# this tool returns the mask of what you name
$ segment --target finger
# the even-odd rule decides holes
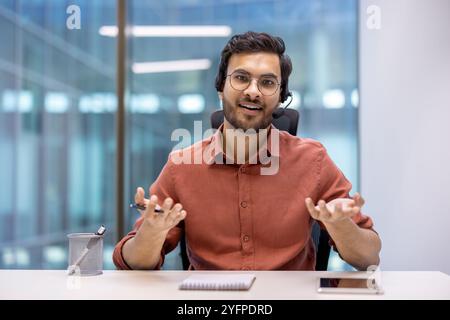
[[[342,204],[342,208],[343,210],[347,210],[355,206],[356,204],[355,200],[353,199],[346,199],[349,201],[347,201]]]
[[[181,214],[181,210],[175,210],[173,208],[166,219],[166,222],[172,226],[176,225],[180,220]]]
[[[156,207],[158,202],[158,198],[156,195],[152,195],[146,205],[146,210],[145,208],[144,216],[147,218],[149,218],[155,215],[155,211],[154,213],[155,207]]]
[[[314,204],[311,198],[309,198],[309,197],[305,199],[305,204],[311,216],[315,219],[317,219],[318,215],[319,215],[319,211],[315,208]]]
[[[357,192],[357,194],[356,192],[353,198],[355,202],[355,205],[361,208],[364,205],[365,201],[361,195]]]
[[[319,219],[324,219],[326,220],[331,218],[331,213],[326,206],[326,202],[324,200],[320,200],[319,203],[318,202],[320,212]]]
[[[173,211],[181,211],[183,207],[182,206],[180,203],[176,203],[172,208]]]
[[[340,214],[343,212],[343,205],[341,203],[337,203],[334,208],[334,210],[333,215]]]
[[[135,197],[135,203],[138,204],[143,204],[145,197],[145,192],[143,188],[142,187],[138,187],[136,190]]]
[[[343,203],[345,204],[340,203],[336,204],[334,210],[333,215],[337,214],[342,215],[346,215],[352,212],[355,205],[353,201],[349,203]]]
[[[185,218],[187,214],[185,210],[181,210],[179,214],[178,213],[174,222],[174,225],[176,225]]]
[[[356,194],[358,197],[358,201],[355,201],[357,206],[360,208],[362,208],[362,207],[366,202],[362,196],[357,192]]]
[[[172,222],[176,219],[177,215],[179,216],[182,209],[182,205],[178,203],[173,206],[173,207],[167,215],[166,218],[167,221]]]
[[[341,210],[340,212],[336,212],[336,213],[334,216],[335,218],[340,219],[346,218],[350,218],[359,213],[360,209],[359,207],[355,206],[350,209],[346,210]]]
[[[178,223],[182,220],[185,219],[185,218],[187,214],[186,210],[182,209],[184,210],[181,210],[177,216],[177,220],[176,223]]]
[[[163,217],[166,218],[168,214],[169,214],[173,204],[173,202],[172,198],[169,197],[165,199],[161,207],[164,212],[162,214]]]
[[[178,222],[185,219],[187,214],[186,210],[181,210],[179,218],[179,221]]]
[[[342,204],[340,203],[339,203],[335,205],[335,208],[333,214],[332,213],[333,218],[338,220],[347,217],[351,217],[353,214],[353,208],[349,208],[349,207],[344,208]]]

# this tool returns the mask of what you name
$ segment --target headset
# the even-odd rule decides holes
[[[272,113],[272,117],[275,119],[277,119],[281,117],[284,113],[285,109],[290,105],[293,99],[293,96],[291,92],[289,91],[287,94],[286,100],[288,98],[290,98],[290,100],[288,104],[284,107],[282,108],[278,108]]]

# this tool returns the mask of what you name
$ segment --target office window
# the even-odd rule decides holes
[[[2,184],[0,195],[0,268],[52,268],[62,269],[67,267],[67,234],[71,232],[95,232],[101,223],[109,227],[105,242],[105,268],[112,268],[111,253],[115,238],[115,187],[115,140],[114,121],[116,105],[115,90],[115,41],[100,36],[98,30],[103,24],[115,24],[116,10],[114,1],[28,1],[1,1],[0,6],[0,133],[0,180]],[[78,5],[81,12],[81,29],[68,29],[65,22],[68,17],[66,10],[71,3]]]
[[[231,35],[249,30],[266,32],[281,36],[286,41],[287,51],[292,60],[294,69],[289,85],[295,97],[290,107],[299,109],[301,116],[298,135],[319,140],[326,146],[331,156],[353,184],[354,189],[358,189],[357,129],[358,99],[357,76],[357,0],[334,1],[330,0],[240,1],[207,0],[199,1],[128,1],[128,23],[133,26],[156,26],[163,27],[156,32],[148,29],[146,36],[131,36],[128,40],[128,120],[128,150],[127,195],[132,200],[136,186],[143,186],[146,190],[158,175],[173,147],[178,141],[170,141],[172,131],[179,127],[189,130],[194,138],[192,142],[199,140],[201,136],[194,136],[194,121],[202,121],[203,131],[209,128],[209,115],[220,107],[214,85],[214,81],[219,62],[221,50]],[[166,63],[181,60],[190,67],[190,71],[169,69]],[[166,261],[165,268],[180,268],[176,250]],[[203,26],[195,36],[184,37],[185,27],[195,25]],[[339,269],[347,268],[333,253],[330,268]],[[127,212],[127,227],[131,227],[137,216]],[[175,29],[164,29],[168,26],[180,26]]]
[[[0,268],[65,268],[67,263],[67,234],[71,232],[94,232],[102,222],[108,227],[104,249],[105,268],[112,268],[111,253],[116,240],[115,227],[115,169],[116,143],[115,134],[116,98],[115,92],[116,38],[113,33],[116,22],[116,1],[88,1],[17,0],[0,2],[0,122],[0,180],[2,184],[0,195]],[[177,29],[152,31],[139,37],[130,35],[127,41],[127,80],[126,185],[125,202],[131,201],[136,186],[148,187],[159,173],[176,141],[170,141],[171,133],[178,128],[184,128],[192,132],[193,142],[203,137],[194,134],[194,120],[202,121],[202,132],[209,128],[209,116],[219,105],[214,81],[222,48],[232,34],[251,30],[269,32],[283,37],[294,66],[289,88],[295,96],[290,108],[297,108],[301,114],[299,135],[320,140],[328,149],[332,157],[358,190],[357,133],[358,96],[357,79],[357,1],[307,0],[227,1],[223,0],[169,1],[134,0],[127,2],[127,17],[129,26],[181,26]],[[68,6],[73,4],[80,8],[81,29],[69,29],[66,24]],[[181,267],[177,250],[167,258],[165,268],[172,269]],[[183,26],[203,26],[196,36],[182,37]],[[139,215],[127,209],[125,214],[127,231]],[[172,70],[179,60],[192,70]],[[337,269],[344,268],[338,259],[330,259],[331,267]]]

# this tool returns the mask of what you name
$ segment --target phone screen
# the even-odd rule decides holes
[[[320,278],[320,287],[323,288],[354,288],[371,289],[375,289],[376,287],[375,279],[360,279],[338,278]]]

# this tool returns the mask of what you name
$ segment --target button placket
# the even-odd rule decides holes
[[[249,179],[252,177],[244,173],[249,171],[245,167],[241,167],[238,174],[239,206],[239,214],[241,229],[241,236],[240,238],[242,254],[242,263],[241,268],[248,268],[244,270],[251,270],[254,262],[253,253],[252,226],[252,216],[250,199],[249,194],[250,196],[250,183]]]

